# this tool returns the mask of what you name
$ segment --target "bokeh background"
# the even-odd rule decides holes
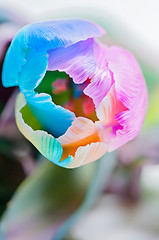
[[[35,148],[21,135],[16,126],[14,118],[14,104],[16,96],[19,90],[16,88],[4,89],[0,82],[0,220],[0,240],[50,240],[54,239],[102,240],[159,240],[159,234],[159,105],[159,0],[153,0],[55,0],[0,0],[0,70],[1,72],[4,57],[11,40],[15,34],[23,25],[39,21],[61,18],[83,18],[91,20],[103,26],[107,30],[107,35],[103,37],[102,41],[109,45],[119,45],[131,50],[138,60],[143,72],[148,86],[149,100],[147,113],[143,127],[138,137],[112,154],[107,154],[99,161],[77,169],[69,170],[60,168],[52,164],[47,160],[42,158]]]

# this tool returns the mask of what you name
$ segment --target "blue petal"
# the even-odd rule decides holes
[[[45,75],[48,63],[48,57],[47,53],[43,53],[35,50],[36,49],[28,49],[27,54],[27,60],[23,67],[21,72],[19,74],[19,78],[18,80],[20,89],[22,93],[26,94],[29,92],[34,90],[40,83]]]
[[[58,47],[66,47],[75,43],[79,41],[88,39],[89,38],[99,37],[105,33],[105,31],[99,26],[89,21],[77,19],[69,19],[71,20],[65,19],[67,20],[59,20],[47,22],[33,24],[29,26],[28,27],[29,30],[27,34],[28,42],[29,47],[37,49],[41,51],[41,49],[49,50]]]
[[[4,62],[2,78],[3,84],[5,87],[16,86],[18,85],[19,74],[23,69],[24,64],[29,61],[31,61],[30,56],[31,53],[28,54],[31,48],[35,53],[37,51],[38,57],[46,55],[48,50],[59,47],[66,47],[75,43],[79,41],[89,39],[87,38],[97,37],[101,36],[104,32],[102,28],[95,24],[88,21],[76,19],[75,20],[63,20],[46,22],[33,24],[24,27],[16,34],[8,51]],[[33,67],[29,69],[28,75],[34,71]],[[29,81],[29,79],[23,79],[23,81]],[[38,70],[41,72],[41,69]]]
[[[69,127],[70,127],[75,117],[75,114],[64,108],[53,103],[51,98],[50,95],[42,93],[43,94],[37,94],[33,93],[33,95],[26,96],[26,99],[30,109],[34,115],[38,120],[44,128],[44,129],[50,133],[55,137],[58,137],[64,134],[68,128]]]
[[[75,117],[73,113],[59,106],[56,106],[48,95],[39,95],[34,93],[34,89],[40,84],[46,72],[48,65],[48,51],[55,48],[70,46],[76,42],[90,38],[101,36],[104,32],[104,30],[95,24],[88,21],[80,20],[62,20],[58,21],[53,21],[33,24],[24,27],[17,33],[10,46],[5,59],[2,76],[3,85],[6,87],[15,86],[19,85],[20,91],[24,94],[32,112],[37,118],[46,130],[58,137],[65,132],[72,122]]]
[[[24,95],[20,93],[17,97],[16,101],[15,110],[15,115],[17,124],[19,129],[28,140],[38,149],[41,154],[52,162],[62,167],[68,167],[68,165],[72,162],[72,158],[70,157],[62,161],[60,161],[63,151],[62,147],[58,140],[57,141],[54,137],[43,130],[39,130],[33,129],[33,126],[30,125],[34,125],[34,129],[35,128],[39,128],[39,124],[37,120],[32,114],[30,111],[28,111],[26,107],[27,105]]]
[[[27,49],[27,44],[25,39],[25,35],[23,34],[23,30],[16,35],[9,48],[6,54],[3,66],[2,77],[2,82],[5,88],[6,87],[18,86],[19,73],[23,70],[22,69],[23,66],[26,62],[26,58],[25,60]]]

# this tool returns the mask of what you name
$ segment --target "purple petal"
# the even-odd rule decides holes
[[[103,98],[106,96],[114,82],[113,76],[112,72],[108,68],[108,64],[106,60],[106,48],[102,46],[97,43],[92,39],[87,39],[89,40],[79,42],[73,45],[66,48],[60,48],[54,49],[49,51],[48,66],[48,70],[55,71],[55,70],[64,71],[71,77],[76,84],[80,84],[84,82],[89,79],[91,80],[90,84],[84,89],[84,93],[93,99],[95,106],[98,107]]]

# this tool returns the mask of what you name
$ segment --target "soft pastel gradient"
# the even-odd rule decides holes
[[[17,99],[16,106],[16,118],[17,124],[20,130],[29,141],[47,158],[51,161],[60,166],[70,168],[74,168],[99,159],[105,152],[114,150],[136,137],[142,125],[144,119],[147,106],[147,90],[144,78],[137,62],[133,55],[125,49],[116,46],[108,47],[98,42],[94,37],[101,37],[105,31],[99,26],[91,22],[77,19],[79,20],[63,20],[38,23],[26,26],[19,31],[13,40],[5,58],[2,77],[3,83],[5,87],[19,86],[21,92]],[[67,102],[66,107],[55,104],[52,100],[52,96],[44,91],[38,93],[36,89],[42,81],[47,71],[57,71],[64,72],[73,80],[74,99]],[[58,85],[57,92],[65,91],[67,85],[62,85],[59,77],[57,82],[54,82],[53,86]],[[82,101],[82,110],[80,110],[80,101]],[[32,124],[32,117],[35,124]],[[86,115],[90,115],[89,119]]]

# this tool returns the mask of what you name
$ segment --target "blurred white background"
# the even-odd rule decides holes
[[[111,21],[115,21],[117,25],[118,22],[124,25],[129,31],[133,35],[140,41],[142,41],[146,47],[150,49],[155,55],[159,55],[159,16],[158,12],[159,8],[159,0],[24,0],[0,0],[0,7],[9,7],[15,10],[27,15],[31,21],[43,20],[48,18],[69,17],[82,17],[82,15],[89,18],[94,15],[101,17],[102,19],[106,19],[111,18]]]

